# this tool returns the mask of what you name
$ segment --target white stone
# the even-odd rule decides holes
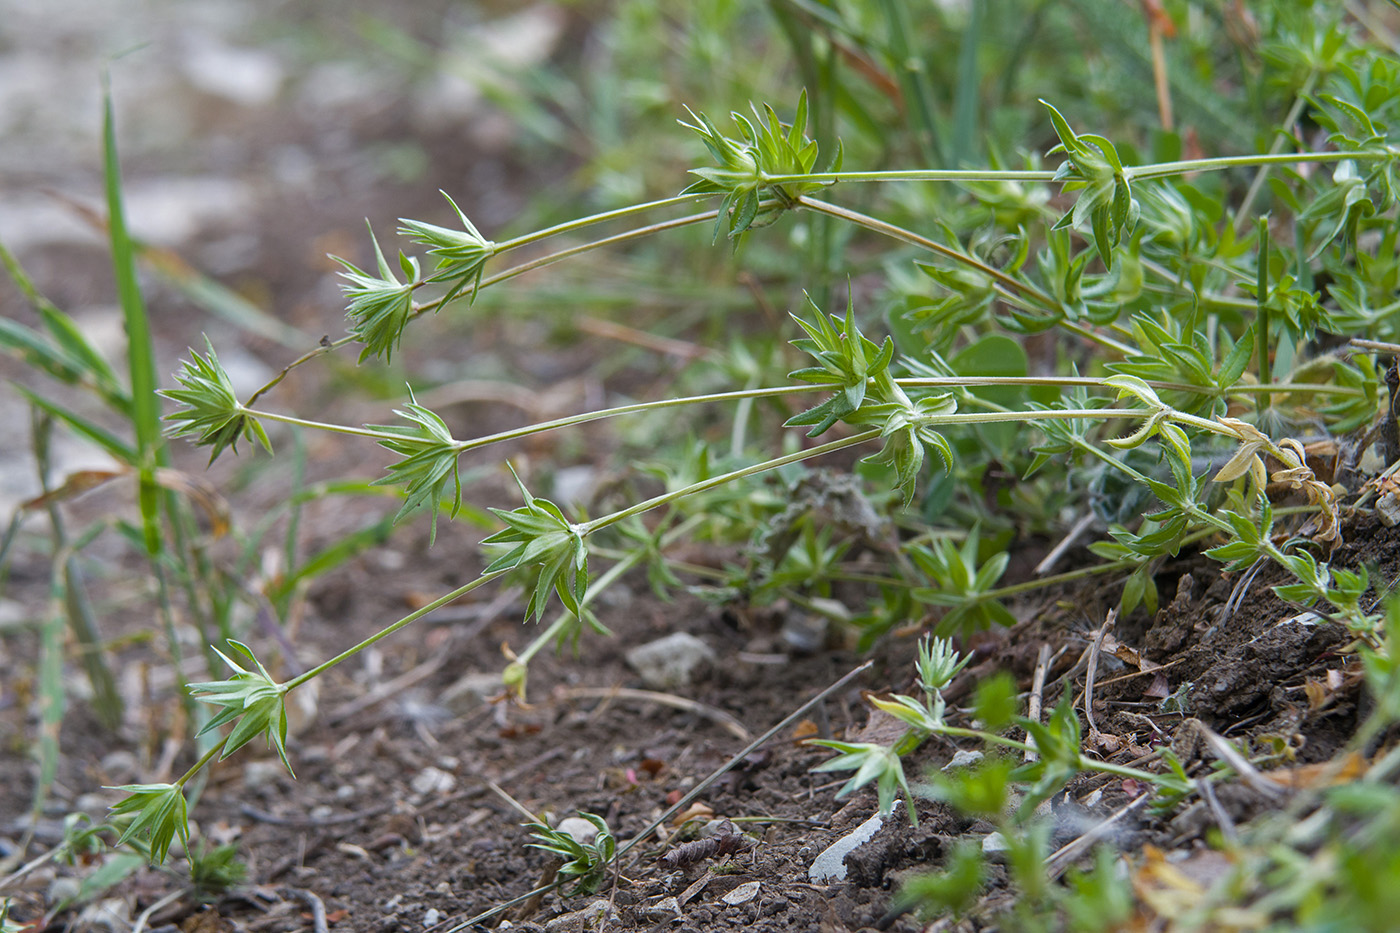
[[[429,908],[424,914],[422,920],[422,924],[424,928],[431,928],[439,923],[441,915],[438,909],[434,908]]]
[[[845,836],[830,845],[816,857],[809,869],[809,879],[814,883],[823,884],[844,880],[848,874],[845,862],[847,855],[869,840],[884,824],[885,816],[877,812]],[[894,805],[897,807],[903,802],[896,800]]]
[[[255,107],[271,103],[277,95],[285,78],[285,69],[273,54],[264,50],[238,47],[208,35],[197,35],[189,38],[182,63],[182,68],[191,85],[209,95],[223,98],[245,107]]]
[[[713,665],[717,659],[713,650],[698,638],[687,633],[679,632],[637,647],[626,654],[627,663],[637,672],[648,686],[660,690],[677,690],[688,686],[695,682],[703,671]]]
[[[285,773],[285,769],[279,760],[249,761],[244,767],[243,774],[245,791],[253,791],[269,785],[278,780]]]
[[[572,838],[581,845],[587,845],[595,839],[598,833],[597,827],[586,819],[579,817],[571,817],[561,820],[556,829]]]
[[[420,771],[412,780],[410,786],[413,791],[420,794],[435,793],[448,793],[456,787],[456,777],[438,768],[430,766]]]
[[[749,902],[757,896],[761,887],[761,881],[751,881],[740,885],[723,895],[720,899],[727,905],[735,906]]]
[[[948,764],[940,770],[947,772],[975,765],[983,759],[984,755],[981,751],[958,749]]]

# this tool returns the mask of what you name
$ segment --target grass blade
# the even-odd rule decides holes
[[[155,393],[157,381],[149,323],[137,277],[136,252],[127,227],[115,134],[115,123],[109,76],[104,75],[103,100],[103,135],[104,179],[109,220],[108,231],[114,274],[128,338],[128,362],[132,402],[131,414],[139,455],[139,501],[143,524],[144,544],[149,555],[157,555],[162,548],[159,524],[159,491],[153,471],[166,459],[161,437],[159,400]]]

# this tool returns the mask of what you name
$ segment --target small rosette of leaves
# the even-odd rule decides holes
[[[972,655],[961,657],[949,638],[935,638],[925,635],[920,641],[915,666],[920,687],[930,698],[936,695],[972,660]]]
[[[111,815],[117,817],[133,815],[117,842],[118,847],[138,837],[147,837],[149,859],[154,864],[164,863],[173,839],[178,835],[183,846],[188,849],[187,803],[181,785],[167,783],[133,784],[105,788],[125,792],[128,796],[110,808]]]
[[[815,438],[837,422],[853,414],[864,404],[871,381],[880,377],[892,388],[894,382],[887,376],[895,347],[892,337],[886,336],[884,343],[878,346],[861,333],[854,320],[853,303],[849,300],[844,320],[834,315],[824,315],[808,297],[807,308],[814,313],[811,322],[793,314],[794,319],[809,336],[791,341],[792,346],[814,357],[818,365],[790,372],[789,378],[816,384],[831,384],[840,388],[837,394],[824,402],[788,420],[787,426],[813,426],[807,436]]]
[[[914,813],[911,796],[899,754],[894,748],[876,743],[855,743],[832,740],[809,740],[808,744],[830,748],[841,753],[835,758],[813,768],[814,772],[857,771],[837,793],[837,799],[841,799],[872,782],[876,782],[880,813],[889,813],[892,809],[896,792],[904,796],[910,814]]]
[[[724,135],[706,115],[687,110],[693,123],[680,123],[698,134],[719,166],[691,169],[700,180],[687,187],[683,194],[723,194],[723,199],[715,230],[715,238],[725,226],[731,240],[753,227],[765,209],[761,202],[767,196],[778,202],[765,210],[786,209],[802,194],[825,187],[823,182],[790,182],[775,184],[769,181],[772,176],[813,174],[818,154],[818,144],[805,136],[808,111],[805,89],[800,96],[792,124],[782,123],[770,105],[753,109],[755,122],[736,112],[731,117],[742,138],[736,139]],[[839,171],[842,159],[840,143],[825,171]]]
[[[560,877],[576,879],[574,887],[566,893],[570,896],[595,892],[605,879],[607,869],[615,857],[616,841],[603,817],[587,812],[580,812],[580,816],[592,824],[598,830],[592,841],[585,845],[569,834],[553,829],[546,824],[537,822],[526,825],[535,841],[526,845],[554,854],[564,863],[557,871]]]
[[[485,264],[497,251],[496,244],[482,235],[446,192],[441,192],[459,218],[464,229],[455,230],[401,217],[400,234],[411,237],[418,243],[428,248],[429,254],[438,258],[434,273],[425,280],[429,283],[453,282],[441,301],[439,307],[452,300],[470,283],[472,287],[469,300],[474,301],[478,291]]]
[[[431,512],[430,544],[435,541],[438,514],[449,484],[452,484],[452,505],[449,515],[454,518],[460,509],[462,498],[461,482],[457,466],[461,449],[443,419],[427,408],[417,403],[410,389],[410,402],[401,410],[393,412],[410,423],[406,425],[370,425],[372,429],[395,436],[380,440],[379,445],[404,458],[388,467],[389,475],[373,481],[371,485],[398,485],[404,487],[405,499],[394,521],[425,505]]]
[[[1015,624],[1015,617],[996,599],[988,595],[1004,573],[1009,561],[1009,554],[1004,551],[995,554],[979,567],[978,558],[980,535],[974,528],[960,546],[948,538],[939,538],[932,546],[914,545],[905,550],[913,564],[927,576],[933,586],[916,588],[913,595],[916,600],[928,604],[947,607],[948,611],[938,623],[938,629],[945,633],[968,633],[989,628],[993,625],[1010,626]]]
[[[211,464],[225,448],[233,448],[236,454],[236,444],[241,438],[256,443],[271,453],[271,445],[261,424],[239,402],[229,376],[220,364],[210,341],[205,336],[207,356],[203,357],[191,349],[189,361],[182,361],[182,367],[174,376],[180,388],[158,390],[158,394],[184,406],[165,417],[171,424],[167,432],[170,437],[193,437],[195,445],[212,447]]]
[[[418,260],[399,253],[399,264],[408,281],[400,282],[386,259],[371,229],[370,234],[374,247],[379,275],[371,275],[344,259],[331,256],[347,270],[338,274],[345,280],[341,287],[350,302],[346,312],[349,333],[363,345],[360,362],[373,355],[388,362],[401,340],[403,331],[411,315],[413,290],[422,282]]]
[[[253,663],[256,671],[247,670],[218,650],[213,649],[235,673],[225,680],[190,684],[189,689],[197,700],[222,708],[197,734],[203,735],[236,720],[236,724],[226,739],[221,758],[226,758],[259,734],[265,734],[270,745],[275,748],[284,766],[293,774],[286,752],[287,716],[285,706],[286,687],[274,680],[246,645],[229,638],[227,643]]]
[[[512,511],[490,509],[508,527],[482,540],[482,544],[508,546],[509,550],[485,569],[487,574],[520,567],[539,567],[538,573],[526,610],[526,616],[540,621],[552,589],[575,617],[585,619],[588,612],[584,602],[588,579],[587,560],[588,554],[582,527],[568,521],[559,507],[550,501],[532,496],[517,475],[516,480],[525,504]]]
[[[1061,144],[1049,153],[1064,152],[1068,158],[1056,172],[1055,181],[1066,181],[1065,191],[1083,189],[1073,208],[1058,221],[1053,229],[1082,225],[1087,220],[1091,226],[1100,257],[1106,268],[1113,269],[1113,249],[1136,225],[1141,207],[1132,193],[1129,178],[1113,145],[1107,138],[1094,134],[1076,134],[1058,110],[1042,99]]]
[[[868,404],[845,419],[853,425],[869,424],[880,426],[884,445],[880,451],[865,458],[865,462],[884,463],[895,470],[897,485],[903,495],[903,503],[907,508],[912,502],[927,448],[936,450],[945,469],[953,465],[953,453],[945,438],[931,427],[942,416],[954,413],[958,406],[950,393],[911,400],[896,387],[897,400],[878,404]]]

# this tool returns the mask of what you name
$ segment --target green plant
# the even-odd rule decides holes
[[[553,829],[544,823],[529,823],[526,827],[536,842],[528,843],[530,847],[554,854],[562,862],[557,874],[574,881],[574,887],[568,892],[569,896],[594,893],[606,879],[606,873],[616,854],[616,841],[603,818],[595,814],[581,811],[580,816],[594,826],[597,834],[586,845],[567,833]]]
[[[729,233],[737,261],[806,296],[792,326],[708,321],[694,328],[711,341],[694,390],[463,439],[411,389],[394,425],[345,426],[283,413],[265,402],[284,374],[240,401],[208,343],[175,375],[169,431],[221,455],[241,439],[266,448],[268,423],[348,434],[380,445],[400,458],[374,486],[399,497],[398,520],[427,510],[432,540],[441,514],[488,522],[495,555],[481,575],[301,675],[279,683],[243,641],[206,652],[234,673],[190,688],[218,709],[202,734],[231,730],[172,784],[127,786],[122,837],[161,857],[184,831],[185,788],[207,763],[264,734],[290,769],[283,704],[291,690],[473,589],[504,579],[526,586],[526,618],[548,623],[502,673],[507,687],[523,698],[530,662],[545,647],[605,629],[597,595],[638,567],[660,593],[697,580],[713,598],[785,599],[875,637],[932,606],[940,634],[1013,622],[1016,594],[1095,573],[1123,578],[1122,611],[1156,604],[1154,573],[1164,559],[1197,544],[1231,570],[1271,561],[1297,578],[1276,588],[1281,598],[1317,605],[1350,628],[1378,686],[1391,665],[1384,617],[1369,598],[1376,575],[1329,564],[1343,514],[1336,490],[1315,474],[1300,438],[1316,427],[1340,436],[1371,424],[1382,399],[1377,357],[1328,349],[1341,337],[1394,340],[1398,70],[1337,13],[1317,4],[1275,4],[1259,11],[1263,67],[1250,44],[1192,27],[1173,57],[1138,37],[1121,3],[1042,4],[1032,17],[998,16],[995,2],[915,17],[903,2],[835,7],[777,0],[769,5],[809,92],[767,93],[795,103],[790,121],[768,105],[734,117],[732,135],[697,105],[685,122],[713,158],[679,196],[645,199],[684,134],[612,132],[623,162],[600,145],[583,171],[604,179],[598,213],[488,239],[450,197],[450,227],[404,218],[399,232],[423,254],[388,257],[371,231],[372,264],[342,260],[348,334],[310,352],[293,367],[355,343],[365,364],[410,356],[405,330],[421,317],[490,313],[499,285],[593,250],[651,244],[648,285],[691,267],[717,305],[705,234]],[[1179,764],[1158,775],[1085,755],[1078,717],[1062,703],[1044,724],[1017,717],[1013,688],[996,679],[978,689],[979,730],[954,725],[941,692],[961,662],[948,641],[924,641],[918,667],[921,694],[875,701],[907,727],[894,746],[828,742],[840,755],[823,768],[856,772],[840,793],[875,783],[882,809],[910,791],[901,759],[934,734],[1024,752],[1032,745],[1000,734],[1013,722],[1029,733],[1038,756],[1020,765],[1000,756],[936,791],[959,807],[1003,821],[1011,868],[1031,907],[1053,900],[1081,928],[1125,912],[1103,861],[1060,892],[1042,870],[1045,838],[1004,816],[1011,785],[1027,790],[1022,815],[1085,768],[1148,782],[1173,804],[1193,793]],[[540,485],[519,462],[519,508],[472,509],[458,463],[468,451],[603,420],[635,425],[651,469],[594,514],[531,494]],[[1091,548],[1104,562],[1039,580],[1002,584],[1016,536],[1057,531],[1064,514],[1102,518],[1110,533]],[[870,521],[822,502],[790,514],[807,461],[853,452]],[[1136,81],[1107,80],[1093,56],[1063,56],[1090,36],[1118,63],[1151,48],[1156,100],[1136,100]],[[542,135],[619,110],[598,84],[556,108],[525,102]],[[971,853],[960,852],[946,877],[925,882],[916,900],[966,911],[983,876]],[[719,571],[678,560],[675,546],[691,538],[752,546],[752,559]],[[655,11],[633,2],[610,39],[655,62]],[[535,837],[592,884],[612,857],[539,830]],[[57,324],[34,363],[100,386],[106,375],[74,367]],[[682,87],[739,79],[738,64],[675,80]],[[507,254],[557,237],[561,247],[498,270]],[[560,318],[575,317],[591,298],[568,281]],[[701,5],[683,15],[731,24],[744,13]],[[940,30],[963,36],[959,55],[934,55]],[[957,166],[893,171],[844,171],[844,164]],[[980,81],[977,56],[997,56],[1001,81]],[[1304,146],[1292,132],[1304,119],[1327,133]],[[1300,505],[1274,505],[1270,483],[1296,494]],[[1371,850],[1333,848],[1353,863]]]

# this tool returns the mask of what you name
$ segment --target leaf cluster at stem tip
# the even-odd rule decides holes
[[[236,454],[236,444],[241,438],[260,445],[270,453],[272,449],[266,433],[257,419],[245,410],[237,398],[232,382],[219,361],[210,341],[206,335],[207,357],[190,350],[190,361],[184,361],[174,377],[180,388],[158,390],[158,394],[180,404],[181,408],[165,417],[171,424],[166,433],[173,438],[192,437],[196,446],[211,446],[210,464],[214,461],[225,448],[232,448]]]
[[[773,196],[777,201],[776,212],[790,208],[803,194],[823,188],[830,182],[792,182],[775,185],[768,180],[773,176],[812,174],[816,164],[819,144],[805,136],[808,113],[806,89],[800,95],[795,115],[791,124],[783,123],[772,108],[765,104],[761,113],[754,107],[754,122],[736,111],[730,115],[740,134],[740,139],[725,136],[708,116],[686,109],[693,123],[679,122],[698,134],[718,165],[689,170],[700,179],[687,187],[681,194],[722,194],[723,198],[715,229],[715,239],[726,228],[729,239],[735,239],[758,224],[761,216],[760,203],[764,196]],[[842,151],[839,143],[825,171],[840,171]],[[764,223],[770,223],[775,216],[762,218]]]
[[[246,669],[215,648],[215,652],[234,672],[227,680],[189,684],[189,689],[196,698],[222,709],[197,733],[201,736],[237,719],[236,724],[225,741],[221,758],[226,758],[257,735],[265,734],[270,745],[275,748],[284,766],[292,773],[285,746],[288,725],[285,704],[286,686],[275,681],[246,644],[228,638],[228,644],[254,664],[255,672]]]
[[[581,525],[572,524],[554,502],[532,496],[512,467],[512,472],[525,503],[514,510],[490,509],[507,527],[482,540],[482,544],[508,546],[509,550],[496,559],[483,573],[488,574],[520,567],[539,567],[538,574],[527,605],[526,616],[541,619],[552,589],[572,614],[582,620],[588,611],[584,603],[588,579],[588,550]]]

